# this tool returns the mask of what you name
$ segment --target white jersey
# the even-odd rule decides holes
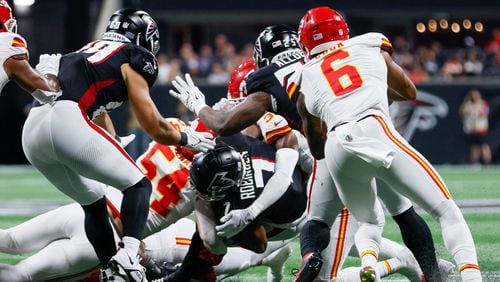
[[[2,66],[0,69],[0,92],[9,80],[9,78],[3,66],[6,60],[11,57],[16,56],[28,57],[29,53],[27,47],[26,41],[19,35],[15,33],[1,32],[0,35],[0,65]]]
[[[301,70],[297,72],[292,81],[303,94],[305,98],[306,108],[310,113],[326,122],[329,129],[343,122],[355,121],[369,114],[376,114],[389,117],[387,93],[387,68],[380,48],[391,48],[390,43],[386,37],[379,33],[369,33],[343,41],[339,41],[336,45],[305,64]]]

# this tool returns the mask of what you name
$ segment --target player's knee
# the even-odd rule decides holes
[[[449,225],[463,222],[464,220],[463,216],[460,210],[456,204],[453,200],[447,200],[442,202],[433,210],[432,215],[439,221],[441,225],[445,224]]]
[[[22,254],[22,252],[18,247],[18,245],[12,234],[9,230],[0,230],[0,251],[5,253],[14,254]]]

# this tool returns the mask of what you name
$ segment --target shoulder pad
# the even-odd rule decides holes
[[[144,48],[139,46],[129,44],[134,47],[131,54],[130,60],[130,64],[132,68],[144,77],[150,88],[156,80],[158,73],[158,65],[155,56],[150,52]]]
[[[383,50],[387,52],[392,55],[393,50],[392,45],[392,44],[388,38],[384,35],[380,33],[375,32],[371,32],[359,36],[354,38],[367,45],[379,47]]]
[[[7,57],[18,56],[24,56],[29,57],[29,53],[27,48],[27,44],[24,38],[18,34],[14,33],[0,33],[0,49]]]

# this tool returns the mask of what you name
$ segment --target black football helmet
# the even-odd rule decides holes
[[[267,26],[259,35],[254,46],[254,60],[259,68],[269,65],[271,61],[276,55],[285,51],[296,49],[300,50],[300,46],[298,40],[297,32],[287,25],[283,24]]]
[[[155,55],[156,55],[160,47],[159,38],[159,31],[156,23],[149,14],[144,11],[129,8],[125,8],[117,11],[112,14],[105,32],[102,37],[105,40],[125,42],[130,42],[143,47],[147,49]]]
[[[243,174],[243,167],[240,155],[236,150],[229,146],[224,144],[218,144],[215,148],[195,157],[190,170],[190,184],[197,190],[200,197],[209,201],[220,201],[239,188]]]

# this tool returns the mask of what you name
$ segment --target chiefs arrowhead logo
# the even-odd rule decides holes
[[[416,130],[427,131],[435,127],[439,120],[439,118],[443,118],[447,116],[449,110],[446,101],[430,93],[423,91],[418,91],[416,99],[412,101],[404,101],[392,104],[390,108],[390,114],[397,131],[408,141],[410,141]]]

